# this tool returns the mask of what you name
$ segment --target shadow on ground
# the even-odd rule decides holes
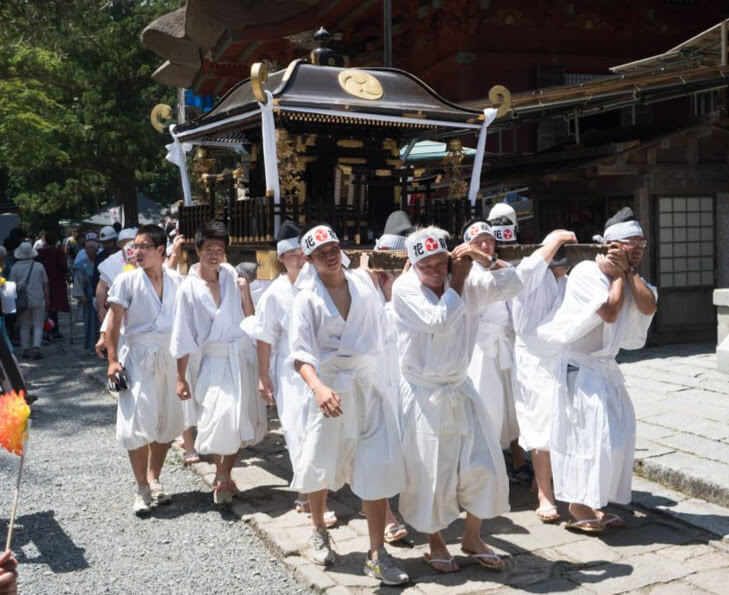
[[[20,564],[45,564],[55,573],[66,573],[88,568],[84,549],[77,546],[56,520],[53,511],[46,511],[20,516],[16,520],[13,541],[13,548]],[[8,521],[0,518],[0,535],[6,535]]]

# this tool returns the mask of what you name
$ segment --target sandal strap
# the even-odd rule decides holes
[[[500,560],[502,559],[497,555],[497,554],[489,552],[480,552],[482,553],[477,553],[469,554],[469,557],[481,559]]]
[[[594,519],[590,519],[576,520],[570,522],[569,525],[576,526],[580,526],[590,524],[595,524],[600,525],[601,521],[599,519],[595,518]]]
[[[234,489],[235,485],[231,479],[226,481],[216,481],[214,488],[215,491],[231,491]]]
[[[448,559],[434,558],[429,558],[425,561],[430,564],[436,563],[452,565],[455,561],[455,558],[452,557]]]

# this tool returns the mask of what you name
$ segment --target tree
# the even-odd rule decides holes
[[[140,44],[139,32],[156,17],[180,6],[180,0],[115,1],[83,0],[5,0],[0,6],[0,135],[0,198],[15,200],[25,225],[31,228],[46,226],[64,217],[80,217],[105,204],[135,200],[137,190],[166,205],[178,199],[179,191],[175,168],[164,162],[165,140],[149,125],[149,111],[158,102],[174,102],[174,91],[154,83],[150,77],[158,59]]]

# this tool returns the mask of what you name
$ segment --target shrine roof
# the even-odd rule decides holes
[[[482,111],[461,106],[446,100],[416,77],[404,71],[390,68],[350,68],[314,65],[302,60],[291,62],[288,68],[271,74],[263,85],[264,90],[272,94],[274,110],[295,119],[319,122],[366,124],[373,122],[415,128],[431,128],[445,126],[478,129],[483,118]],[[217,103],[211,111],[197,119],[177,127],[176,132],[189,136],[202,126],[208,131],[214,128],[220,131],[237,126],[244,119],[260,119],[259,104],[255,94],[256,82],[250,78],[232,87]]]

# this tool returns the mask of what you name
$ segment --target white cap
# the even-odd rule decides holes
[[[490,236],[495,239],[496,237],[493,231],[490,226],[486,223],[482,221],[476,221],[465,230],[463,236],[464,242],[470,243],[478,236],[482,234],[486,234]]]
[[[443,230],[434,226],[431,226],[426,228],[417,230],[409,235],[406,240],[406,245],[410,262],[414,265],[421,260],[427,257],[441,253],[447,254],[448,250],[446,242],[447,238],[447,233]]]
[[[495,219],[505,217],[511,221],[512,225],[517,226],[518,224],[516,212],[509,204],[502,202],[494,205],[490,211],[488,217],[488,221],[490,222]]]
[[[132,241],[136,237],[137,233],[137,228],[125,228],[120,231],[118,236],[117,243],[120,244],[123,242],[131,239]]]
[[[304,234],[301,240],[301,247],[305,255],[309,256],[319,247],[329,243],[335,242],[339,243],[339,240],[335,232],[327,225],[318,225]]]
[[[115,229],[111,226],[104,226],[101,230],[99,234],[99,241],[104,242],[109,241],[117,238],[117,233]]]

